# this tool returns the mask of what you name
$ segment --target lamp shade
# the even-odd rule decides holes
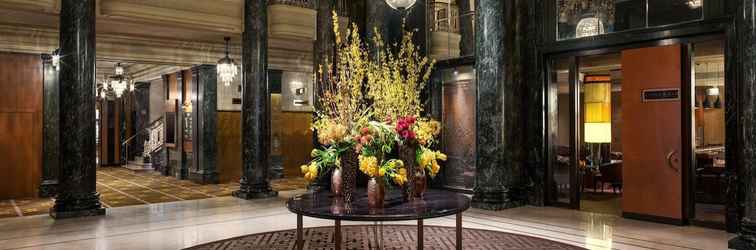
[[[590,143],[611,143],[611,76],[601,76],[586,76],[584,83],[584,103],[585,107],[584,114],[584,141]]]

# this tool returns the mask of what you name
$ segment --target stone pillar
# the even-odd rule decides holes
[[[457,0],[457,4],[459,15],[459,25],[461,38],[460,45],[460,55],[465,56],[474,55],[475,50],[474,21],[474,16],[470,13],[474,14],[471,3],[474,0]]]
[[[61,53],[59,109],[60,119],[60,141],[60,160],[59,187],[54,206],[50,209],[50,215],[57,219],[87,216],[105,215],[105,211],[99,200],[99,195],[96,191],[96,164],[95,111],[96,107],[95,94],[95,0],[62,0],[60,15],[60,41]]]
[[[735,109],[739,117],[736,138],[740,147],[732,148],[734,154],[740,157],[741,162],[733,162],[737,165],[738,193],[737,198],[741,211],[742,218],[739,229],[738,236],[729,242],[729,248],[741,250],[750,249],[756,249],[756,137],[753,136],[756,132],[756,91],[756,14],[756,0],[740,0],[737,11],[733,16],[735,20],[737,41],[734,47],[737,51],[737,64],[739,68],[739,91],[734,91],[738,95],[727,100],[727,110]],[[731,100],[736,100],[739,105],[731,105]],[[728,154],[731,151],[728,142]],[[728,157],[728,164],[732,157]],[[728,126],[728,134],[731,132]]]
[[[313,71],[317,74],[321,66],[323,71],[326,72],[327,63],[334,63],[335,47],[335,39],[333,31],[332,11],[334,10],[335,5],[333,0],[319,0],[317,8],[317,17],[316,21],[317,37],[314,47],[314,54]],[[331,172],[323,174],[321,178],[312,183],[308,188],[313,191],[320,191],[330,189]],[[323,74],[316,77],[314,96],[314,105],[318,110],[319,106],[318,94],[321,90],[320,86],[329,81],[327,74]],[[313,131],[313,144],[315,148],[322,147],[317,139],[317,131]],[[317,115],[313,111],[313,119]],[[344,26],[349,24],[340,24]]]
[[[43,155],[41,179],[41,183],[39,189],[39,197],[46,198],[55,196],[58,182],[58,177],[60,157],[59,150],[60,145],[59,138],[59,86],[58,71],[52,64],[52,56],[48,54],[42,54],[43,66]]]
[[[278,196],[277,192],[271,189],[267,174],[270,163],[270,112],[269,107],[270,95],[267,78],[267,40],[268,36],[267,29],[267,0],[245,0],[244,13],[244,31],[242,35],[242,144],[242,173],[240,190],[234,192],[233,196],[244,199],[268,198]]]
[[[476,32],[476,77],[478,86],[477,107],[477,126],[476,155],[477,159],[473,206],[477,208],[496,210],[520,205],[516,193],[512,191],[519,176],[519,150],[520,144],[519,136],[521,132],[519,87],[516,71],[518,66],[513,43],[515,34],[514,0],[478,0],[476,7],[476,29],[483,32]]]
[[[201,65],[192,68],[192,85],[195,90],[193,92],[196,96],[196,106],[194,124],[194,157],[196,160],[189,172],[189,179],[200,184],[213,184],[218,183],[217,160],[217,144],[216,140],[217,130],[217,86],[218,82],[216,65]]]

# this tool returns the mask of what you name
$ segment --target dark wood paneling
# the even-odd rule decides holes
[[[41,170],[42,138],[42,63],[40,55],[0,53],[0,163],[0,199],[28,197],[35,197],[40,182]]]
[[[219,173],[219,180],[221,183],[234,182],[238,182],[241,176],[241,118],[241,112],[236,111],[226,112],[222,111],[217,113],[218,119],[218,133],[216,138],[218,149],[217,154],[217,169]]]

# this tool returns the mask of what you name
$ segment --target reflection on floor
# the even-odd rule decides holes
[[[593,192],[585,192],[581,194],[580,208],[582,211],[614,215],[621,216],[622,212],[622,198],[621,194],[614,193],[608,192],[601,192],[597,193]]]
[[[187,180],[179,180],[173,177],[163,176],[156,172],[135,172],[122,168],[100,168],[97,172],[97,190],[100,194],[101,203],[106,207],[119,207],[148,204],[212,198],[228,196],[240,187],[238,183],[226,183],[214,185],[200,185]],[[14,217],[47,214],[53,203],[52,199],[42,199],[30,198],[28,199],[17,199],[0,201],[0,218]],[[304,189],[306,185],[305,181],[302,177],[280,179],[271,181],[272,189],[279,191]]]
[[[725,205],[715,204],[710,204],[696,203],[696,207],[695,216],[696,220],[708,222],[719,223],[725,224],[726,210]]]
[[[181,249],[205,243],[251,234],[296,228],[296,217],[285,208],[285,200],[302,191],[283,191],[278,198],[248,201],[227,197],[159,204],[142,205],[108,209],[107,216],[56,221],[45,215],[6,219],[0,220],[0,249],[54,249],[58,250],[107,249]],[[530,206],[499,211],[486,211],[472,208],[463,214],[463,227],[506,232],[537,237],[592,249],[652,249],[663,250],[726,249],[727,240],[735,236],[722,231],[690,226],[682,227],[625,219],[615,216],[558,208]],[[455,226],[454,216],[426,220],[424,225]],[[334,221],[304,218],[304,227],[332,226]],[[385,223],[413,225],[415,221]],[[344,225],[365,224],[361,223],[344,222]]]

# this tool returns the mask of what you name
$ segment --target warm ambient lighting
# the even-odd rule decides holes
[[[111,92],[117,97],[115,98],[119,98],[127,91],[134,91],[134,86],[129,79],[125,75],[125,70],[121,64],[117,63],[114,68],[115,75],[108,78],[103,84],[103,89]],[[103,91],[101,94],[104,96],[107,94]]]
[[[238,69],[236,65],[233,60],[229,56],[229,43],[230,37],[224,37],[225,43],[225,57],[218,61],[217,69],[218,75],[226,87],[230,86],[233,80],[238,73]]]
[[[411,8],[416,2],[416,0],[386,0],[386,3],[391,7],[396,10],[405,10]]]
[[[60,53],[60,49],[56,49],[52,54],[52,65],[55,69],[59,71],[60,69],[60,60],[61,58]]]
[[[584,91],[585,116],[584,133],[585,131],[584,141],[588,143],[611,143],[611,80],[610,76],[588,76],[585,78]]]
[[[720,95],[720,91],[718,87],[714,87],[707,89],[706,92],[708,96],[718,96]]]

